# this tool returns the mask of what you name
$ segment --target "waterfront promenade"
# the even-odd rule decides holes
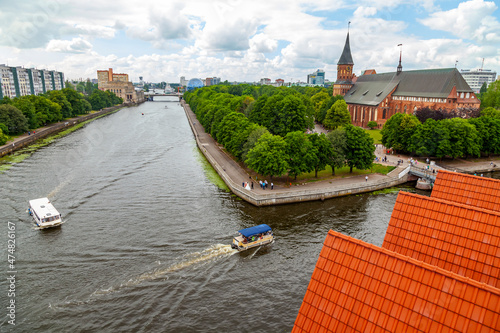
[[[367,181],[365,175],[311,182],[293,186],[275,185],[273,190],[269,189],[272,179],[267,178],[269,186],[266,190],[259,187],[259,180],[254,177],[229,156],[225,152],[215,140],[207,133],[199,122],[187,103],[181,101],[199,148],[232,192],[244,200],[258,206],[265,206],[316,200],[324,200],[330,198],[373,191],[395,186],[407,182],[407,175],[403,174],[407,165],[396,166],[398,162],[392,163],[397,167],[387,175],[377,174],[370,174]],[[254,183],[254,190],[247,190],[242,186],[244,182]]]

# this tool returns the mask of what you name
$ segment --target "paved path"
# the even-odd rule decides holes
[[[339,178],[334,180],[330,179],[322,181],[310,182],[303,184],[305,185],[291,186],[275,185],[273,190],[270,189],[271,180],[267,179],[269,185],[268,189],[264,190],[259,187],[258,180],[254,178],[228,155],[223,150],[208,133],[206,133],[203,127],[198,121],[195,115],[187,104],[183,101],[188,119],[194,127],[194,135],[197,135],[201,145],[215,160],[223,169],[230,179],[237,184],[241,184],[244,182],[254,182],[254,193],[259,194],[264,194],[273,191],[276,193],[290,193],[298,190],[321,189],[330,190],[334,187],[339,186],[344,186],[348,184],[369,184],[381,180],[391,178],[387,175],[375,174],[368,175],[368,182],[365,178],[366,175],[355,176],[344,178]],[[400,167],[401,171],[405,168]]]

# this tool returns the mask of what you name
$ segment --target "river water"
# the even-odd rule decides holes
[[[398,193],[358,195],[318,202],[273,207],[257,208],[220,189],[208,180],[205,161],[198,149],[182,108],[175,102],[159,101],[125,109],[94,121],[77,131],[39,150],[30,157],[0,175],[1,258],[2,262],[1,296],[3,313],[0,328],[2,332],[244,332],[287,332],[291,330],[327,232],[332,229],[380,246]],[[263,223],[270,224],[278,240],[272,247],[238,253],[230,248],[231,239],[237,230]],[[36,230],[26,212],[28,199],[48,196],[67,221],[60,229]],[[8,222],[15,225],[15,297],[8,297],[7,249]],[[6,308],[14,298],[16,307],[15,327],[9,324]]]

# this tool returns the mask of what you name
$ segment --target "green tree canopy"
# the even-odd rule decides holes
[[[345,153],[347,164],[350,168],[351,174],[354,166],[358,169],[363,170],[371,168],[375,156],[374,154],[375,148],[373,140],[363,129],[349,124],[344,127],[345,131],[347,148]]]
[[[328,163],[332,169],[332,175],[335,175],[335,168],[341,168],[345,166],[347,157],[346,158],[347,144],[346,131],[342,128],[338,128],[334,130],[329,132],[328,132],[326,136],[331,143],[333,149],[333,153]]]
[[[350,124],[350,115],[347,104],[344,99],[338,99],[327,112],[326,116],[323,123],[327,128],[331,129],[335,129],[340,126],[344,126],[345,125]]]
[[[316,151],[312,144],[304,133],[300,131],[288,132],[284,139],[287,145],[286,148],[286,152],[289,158],[288,162],[290,175],[297,179],[297,176],[303,173],[312,171],[317,159],[316,155]]]
[[[309,140],[312,144],[317,157],[311,161],[315,171],[315,177],[318,177],[318,171],[323,171],[332,159],[334,154],[333,146],[325,134],[321,133],[321,134],[314,133],[308,135]]]
[[[385,123],[381,131],[382,137],[382,144],[387,147],[402,152],[409,152],[411,141],[411,137],[421,123],[414,115],[396,113],[389,119]]]
[[[26,118],[22,112],[14,106],[9,104],[2,104],[0,107],[0,123],[3,123],[8,129],[8,133],[4,134],[17,134],[25,132],[28,130],[28,122]]]
[[[286,173],[289,167],[288,164],[289,157],[286,153],[286,147],[287,145],[285,141],[282,137],[268,133],[264,133],[259,139],[253,149],[250,150],[247,155],[247,159],[245,162],[248,166],[260,174],[267,176],[280,176]]]
[[[32,129],[36,129],[40,126],[38,118],[36,114],[36,110],[35,106],[26,95],[22,97],[12,99],[12,105],[19,109],[24,115],[26,118],[28,122],[28,127]]]
[[[471,119],[468,121],[475,126],[478,132],[480,138],[479,142],[481,142],[481,151],[489,155],[492,154],[500,154],[500,117],[497,118],[485,116]]]
[[[490,84],[486,91],[482,96],[481,105],[481,109],[487,108],[488,107],[492,107],[496,109],[500,109],[500,80],[498,80]]]

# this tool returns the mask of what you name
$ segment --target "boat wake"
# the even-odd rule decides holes
[[[157,268],[151,271],[142,274],[118,285],[107,288],[94,291],[87,300],[83,301],[73,300],[67,300],[59,304],[49,304],[49,308],[56,309],[65,306],[86,304],[97,300],[97,298],[121,291],[121,290],[134,287],[148,281],[151,281],[163,278],[168,278],[168,274],[188,268],[192,266],[216,260],[221,258],[228,257],[239,252],[236,250],[231,248],[231,245],[220,244],[216,244],[200,252],[196,252],[186,255],[184,260],[165,267]],[[160,265],[162,263],[156,262]]]

